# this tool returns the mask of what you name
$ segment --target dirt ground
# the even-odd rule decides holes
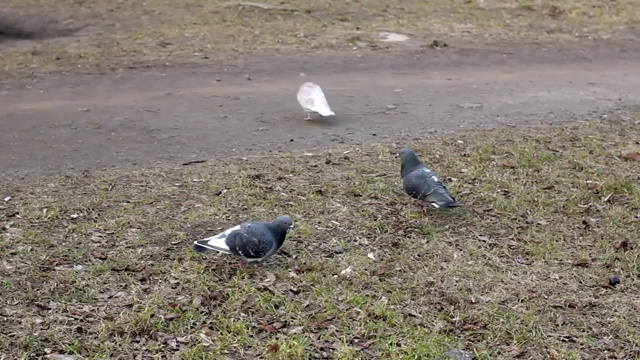
[[[112,169],[163,162],[188,162],[232,153],[239,154],[331,146],[337,143],[355,143],[387,137],[421,137],[462,128],[485,128],[502,124],[538,124],[597,117],[638,103],[640,92],[640,46],[634,38],[599,40],[582,40],[570,43],[484,44],[451,40],[449,47],[438,49],[408,46],[394,51],[356,50],[345,52],[289,54],[281,53],[249,57],[218,56],[199,66],[178,64],[81,75],[32,76],[19,79],[5,79],[1,84],[0,180],[86,169]],[[336,117],[307,122],[295,98],[301,70],[323,87]]]

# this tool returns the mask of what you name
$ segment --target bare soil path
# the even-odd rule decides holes
[[[384,137],[421,136],[464,128],[484,128],[502,124],[526,124],[549,123],[594,117],[614,110],[637,105],[640,95],[640,46],[636,40],[584,41],[560,44],[495,44],[453,43],[447,49],[409,48],[392,52],[358,50],[348,53],[275,54],[245,58],[222,57],[208,60],[207,66],[170,66],[83,75],[74,74],[5,81],[0,88],[0,180],[86,169],[122,168],[165,162],[183,162],[223,155],[329,146],[336,143],[356,143]],[[295,100],[301,70],[322,86],[337,116],[310,122],[302,121],[305,114]]]

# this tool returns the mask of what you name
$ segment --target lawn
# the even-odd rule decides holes
[[[334,49],[351,51],[353,47],[383,49],[394,45],[378,39],[379,32],[396,32],[409,35],[411,41],[426,45],[436,39],[445,40],[464,38],[486,41],[516,39],[566,39],[607,37],[624,28],[636,26],[640,21],[640,9],[637,0],[552,0],[464,0],[402,1],[397,4],[382,0],[320,1],[310,0],[253,2],[218,0],[150,0],[146,1],[78,0],[4,0],[0,12],[0,34],[11,31],[26,37],[48,37],[44,40],[4,42],[0,51],[0,70],[28,69],[32,71],[78,70],[77,65],[100,65],[107,68],[124,68],[154,61],[158,64],[187,61],[214,62],[221,55],[276,50],[285,51]]]
[[[174,358],[179,359],[364,359],[433,359],[451,349],[463,349],[481,359],[517,358],[536,359],[628,359],[640,357],[639,253],[640,207],[640,129],[636,112],[630,119],[611,117],[607,120],[544,128],[503,128],[488,132],[463,132],[435,139],[398,144],[382,143],[303,153],[217,159],[201,164],[112,173],[87,172],[50,179],[0,184],[1,261],[0,346],[8,358],[29,358],[65,354],[84,359]],[[248,219],[270,220],[279,214],[290,214],[296,225],[280,251],[265,263],[238,269],[236,259],[213,253],[195,253],[190,247],[192,241]],[[421,211],[401,189],[396,151],[409,144],[442,177],[463,207],[450,211]]]

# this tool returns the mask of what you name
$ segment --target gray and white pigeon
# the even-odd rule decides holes
[[[401,160],[401,175],[403,188],[406,193],[419,201],[423,201],[429,203],[435,208],[451,208],[461,206],[449,192],[447,188],[433,171],[426,167],[418,158],[414,151],[408,148],[402,148],[398,154]]]
[[[213,250],[234,255],[241,259],[240,267],[244,267],[243,260],[245,263],[260,262],[276,253],[283,243],[286,237],[287,231],[293,227],[293,221],[289,216],[284,215],[278,217],[270,223],[261,221],[250,221],[242,223],[226,230],[216,235],[195,241],[193,249],[198,252]]]
[[[331,109],[320,86],[310,81],[303,72],[299,74],[304,79],[297,93],[297,99],[302,108],[308,113],[304,120],[312,120],[311,113],[313,112],[318,113],[322,116],[331,116],[336,114]]]

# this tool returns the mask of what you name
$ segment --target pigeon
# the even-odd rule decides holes
[[[447,188],[433,171],[426,167],[418,158],[412,149],[406,148],[402,148],[398,154],[401,160],[401,175],[403,188],[406,193],[419,201],[423,201],[429,203],[435,208],[451,208],[461,206],[449,192]]]
[[[306,111],[308,116],[303,119],[306,120],[312,120],[311,113],[314,112],[318,113],[322,116],[331,116],[336,114],[331,109],[320,86],[308,80],[303,72],[299,75],[304,79],[298,91],[297,96],[298,101],[304,111]]]
[[[276,253],[283,243],[288,230],[293,228],[293,221],[288,215],[278,216],[272,223],[257,221],[250,221],[242,223],[226,230],[216,235],[195,241],[193,249],[198,252],[202,252],[210,250],[215,250],[220,252],[234,255],[241,259],[240,267],[244,267],[243,263],[261,262]]]

